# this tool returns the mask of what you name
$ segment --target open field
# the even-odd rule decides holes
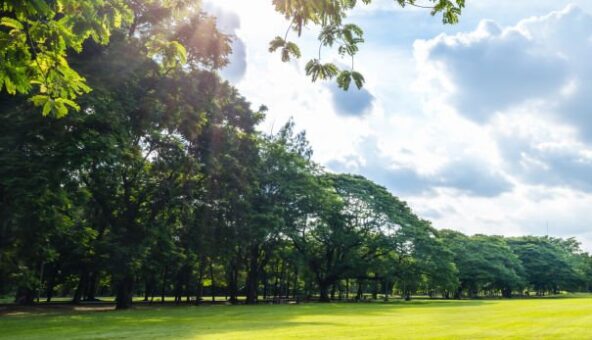
[[[0,338],[13,339],[115,339],[130,338],[153,339],[171,338],[180,339],[267,339],[292,338],[443,339],[507,338],[512,339],[592,339],[592,295],[570,298],[555,298],[499,300],[429,301],[416,301],[408,303],[354,303],[236,306],[198,306],[141,307],[134,310],[119,312],[114,311],[92,312],[49,310],[38,309],[33,312],[5,313],[0,319]]]

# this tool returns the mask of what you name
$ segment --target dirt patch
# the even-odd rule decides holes
[[[103,303],[104,304],[84,304],[80,305],[64,304],[27,306],[7,305],[0,306],[0,316],[15,316],[36,315],[60,313],[75,312],[95,312],[115,310],[115,305]]]

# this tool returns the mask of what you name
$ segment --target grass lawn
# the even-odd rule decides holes
[[[592,295],[578,297],[504,300],[418,301],[403,303],[360,303],[236,306],[198,306],[142,307],[130,311],[76,312],[66,312],[54,311],[30,313],[11,313],[0,316],[0,338],[13,339],[121,339],[125,338],[156,339],[168,338],[181,339],[257,339],[304,338],[431,339],[470,339],[489,338],[520,339],[592,339]]]

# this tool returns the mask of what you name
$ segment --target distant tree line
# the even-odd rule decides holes
[[[200,12],[190,19],[164,27],[162,21],[173,9],[137,4],[133,24],[112,30],[108,43],[88,40],[67,59],[93,91],[75,96],[78,109],[59,115],[66,92],[54,98],[43,118],[33,96],[0,93],[0,295],[14,295],[16,303],[31,304],[39,298],[71,297],[73,303],[96,300],[100,296],[116,296],[117,308],[129,308],[135,295],[150,301],[172,295],[179,302],[226,296],[230,302],[254,303],[262,299],[286,297],[328,300],[341,298],[362,299],[368,294],[375,298],[398,294],[407,299],[417,293],[450,298],[485,295],[540,294],[589,290],[592,278],[592,261],[575,240],[538,237],[467,236],[451,230],[438,231],[385,188],[360,176],[329,173],[311,160],[312,151],[303,133],[295,133],[292,121],[269,136],[255,129],[264,118],[266,107],[254,111],[237,90],[217,76],[216,69],[227,64],[230,38],[216,31],[213,19]],[[183,43],[182,59],[176,44],[162,45],[157,56],[147,46],[158,32]],[[53,80],[59,93],[59,80],[69,76],[65,71]]]

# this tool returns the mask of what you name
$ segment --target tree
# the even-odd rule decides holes
[[[72,205],[73,197],[68,194],[72,188],[72,180],[69,176],[71,169],[61,161],[67,158],[67,151],[62,143],[67,133],[67,127],[64,123],[53,120],[43,123],[40,116],[23,115],[22,112],[30,112],[30,105],[24,103],[16,97],[8,97],[3,93],[0,110],[2,114],[0,120],[0,198],[2,202],[0,209],[0,270],[2,274],[2,281],[9,278],[17,287],[15,300],[21,303],[30,304],[39,292],[46,265],[58,257],[56,240],[62,235],[68,234],[73,227],[77,217]]]
[[[314,184],[317,167],[310,159],[312,152],[303,133],[294,134],[294,121],[290,121],[274,135],[265,136],[260,140],[258,162],[254,164],[255,176],[254,188],[251,206],[252,210],[250,219],[243,231],[243,242],[247,244],[248,251],[246,293],[247,303],[254,303],[257,298],[257,288],[259,284],[259,279],[265,267],[275,254],[274,249],[286,241],[284,232],[287,225],[292,225],[295,220],[302,218],[304,212],[307,207],[307,197]],[[282,262],[287,263],[285,258]]]
[[[410,211],[405,204],[397,200],[384,188],[360,176],[326,174],[318,178],[319,188],[313,192],[319,193],[313,199],[315,209],[308,213],[290,228],[289,235],[293,241],[296,249],[300,252],[316,280],[319,290],[321,301],[329,301],[329,287],[342,278],[360,276],[360,263],[369,262],[389,251],[386,245],[390,234],[395,232],[397,227],[408,223]],[[362,273],[367,272],[365,267]]]
[[[454,262],[454,255],[446,246],[440,237],[438,232],[433,228],[429,222],[410,215],[411,224],[403,225],[395,237],[390,261],[392,274],[395,278],[403,296],[407,301],[422,285],[431,296],[437,289],[445,296],[458,287],[458,271]]]
[[[543,295],[547,292],[552,293],[556,293],[560,290],[576,290],[582,286],[584,281],[583,274],[579,265],[579,245],[571,240],[564,241],[547,237],[538,237],[530,236],[528,237],[517,237],[508,239],[508,243],[514,252],[520,259],[524,268],[525,278],[531,288],[538,295]]]
[[[459,272],[459,278],[460,284],[458,290],[455,294],[455,298],[460,298],[463,291],[472,297],[476,296],[481,292],[487,292],[492,293],[501,292],[504,297],[510,297],[512,292],[524,286],[523,273],[523,268],[519,259],[511,250],[504,238],[495,236],[476,235],[469,237],[455,231],[445,230],[440,233],[449,249],[454,253],[454,261]]]

